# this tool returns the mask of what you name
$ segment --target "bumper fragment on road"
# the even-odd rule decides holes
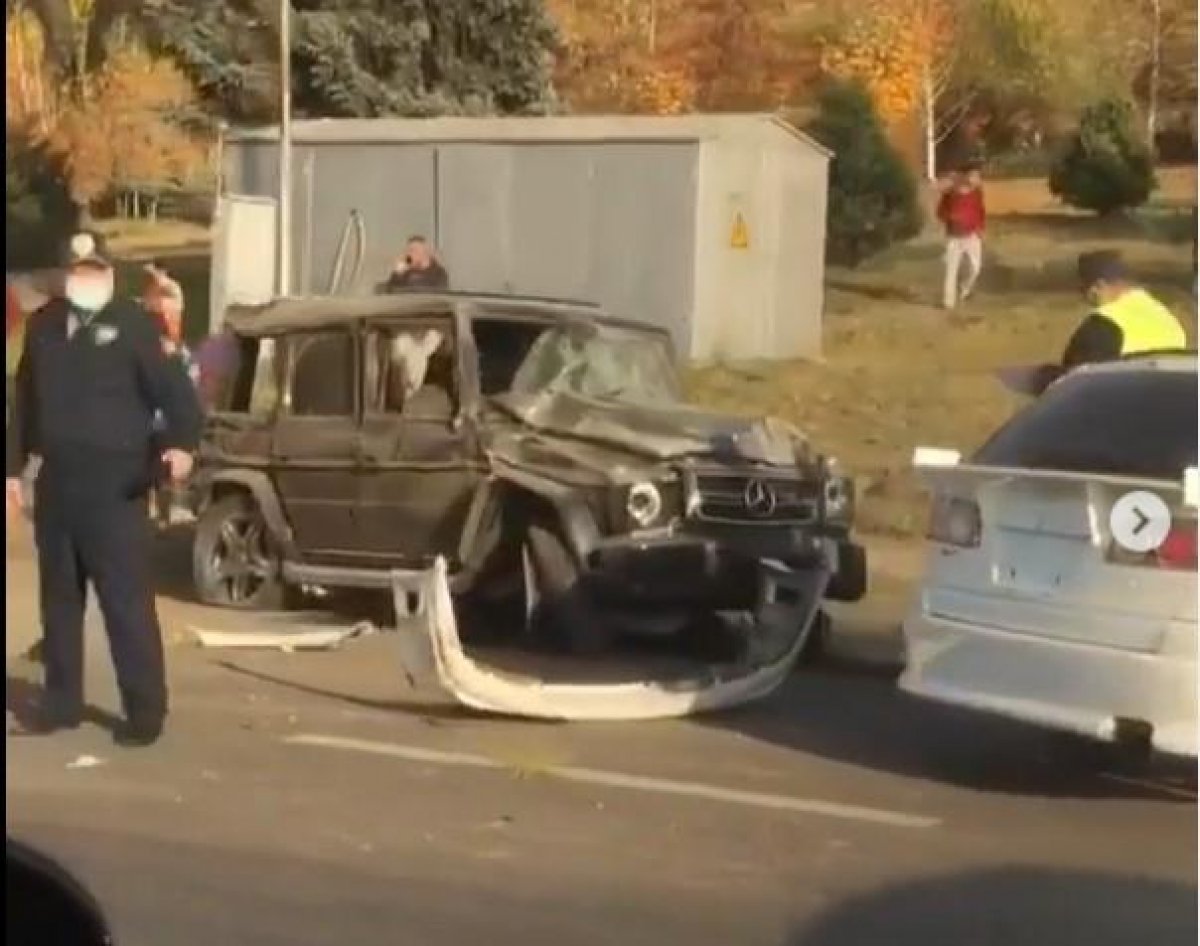
[[[572,766],[550,766],[541,771],[547,777],[571,783],[652,794],[686,797],[754,808],[845,820],[911,830],[924,830],[941,826],[941,818],[822,800],[736,789],[694,782],[658,778]],[[429,765],[508,771],[509,765],[481,755],[321,734],[299,734],[282,739],[285,744],[363,753]]]

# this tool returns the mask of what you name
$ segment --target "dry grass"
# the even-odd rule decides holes
[[[169,219],[155,220],[141,220],[111,219],[97,222],[97,228],[105,237],[113,252],[128,258],[146,258],[154,256],[172,256],[208,248],[211,240],[210,227],[190,222]]]
[[[1050,193],[1047,180],[1043,178],[1001,180],[989,183],[987,187],[988,204],[993,213],[1003,215],[1037,213],[1052,209],[1068,214],[1077,213],[1068,209],[1059,207]],[[1159,169],[1157,173],[1159,186],[1152,198],[1152,204],[1191,205],[1195,203],[1197,192],[1197,173],[1194,167],[1172,167]]]
[[[1170,172],[1171,197],[1132,220],[1103,222],[1054,208],[1041,184],[1003,182],[988,189],[993,207],[999,202],[1008,212],[993,217],[987,244],[987,270],[979,293],[958,313],[945,313],[936,305],[940,278],[940,244],[928,239],[894,250],[857,271],[830,270],[827,283],[824,362],[718,366],[692,371],[689,387],[694,400],[720,408],[775,414],[799,424],[821,449],[839,457],[857,476],[862,494],[861,524],[866,532],[910,536],[924,527],[925,501],[908,465],[917,444],[974,448],[1022,402],[995,381],[994,371],[1001,366],[1055,360],[1085,308],[1074,289],[1074,259],[1084,248],[1119,247],[1148,284],[1195,331],[1190,232],[1196,175]]]

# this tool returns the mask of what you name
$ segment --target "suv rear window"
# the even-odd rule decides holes
[[[1012,418],[977,453],[973,462],[985,465],[1179,480],[1186,469],[1197,465],[1197,374],[1189,371],[1119,371],[1081,374],[1052,386],[1039,400]]]

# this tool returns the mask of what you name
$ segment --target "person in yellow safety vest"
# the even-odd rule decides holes
[[[1163,304],[1135,283],[1121,255],[1113,251],[1102,250],[1082,254],[1077,261],[1080,286],[1093,311],[1078,327],[1066,346],[1061,365],[1067,369],[1087,363],[1105,361],[1142,353],[1186,349],[1188,345],[1187,335],[1181,323]]]

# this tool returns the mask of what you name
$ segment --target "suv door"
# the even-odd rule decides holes
[[[441,554],[453,565],[458,563],[461,540],[476,493],[484,480],[485,471],[474,414],[468,407],[476,402],[475,373],[463,371],[463,323],[447,311],[371,325],[364,341],[364,410],[360,456],[360,547],[368,554],[395,564],[422,564]]]
[[[357,517],[356,450],[359,418],[358,395],[359,336],[354,326],[294,334],[287,338],[287,384],[271,442],[271,463],[276,485],[300,555],[306,559],[333,562],[354,561],[357,542]]]
[[[281,400],[285,374],[285,354],[276,338],[241,338],[228,334],[218,341],[225,349],[219,353],[219,363],[214,369],[207,400],[211,405],[201,446],[201,461],[224,465],[263,467],[269,462],[275,421]],[[213,361],[218,361],[218,354],[210,353]]]

